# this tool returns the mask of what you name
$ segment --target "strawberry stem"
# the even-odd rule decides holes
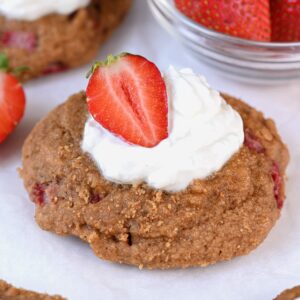
[[[22,73],[30,70],[30,68],[26,66],[19,66],[21,67],[17,67],[11,70],[11,72],[15,74],[16,75],[18,75]]]
[[[4,72],[8,71],[9,67],[9,63],[8,59],[6,55],[2,53],[0,53],[0,70],[4,71]]]
[[[101,63],[105,65],[105,66],[109,66],[114,63],[118,61],[118,60],[121,56],[123,54],[121,54],[117,56],[115,56],[111,54],[109,54],[104,62]]]
[[[121,58],[129,54],[125,52],[122,53],[118,55],[114,55],[110,54],[106,57],[106,60],[102,61],[96,61],[92,66],[88,72],[86,76],[86,78],[89,78],[94,72],[98,67],[108,67],[112,65],[112,64],[116,62]]]
[[[29,70],[29,67],[23,66],[18,67],[14,68],[12,68],[9,66],[9,62],[8,58],[4,53],[0,53],[0,71],[4,71],[6,73],[13,73],[15,75],[19,75],[21,73]]]

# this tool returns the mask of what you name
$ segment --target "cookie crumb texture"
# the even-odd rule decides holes
[[[114,29],[121,21],[130,7],[132,0],[92,0],[91,4],[87,8],[82,8],[69,15],[52,14],[31,22],[6,19],[4,16],[0,16],[0,52],[5,53],[9,58],[11,67],[28,66],[29,70],[19,75],[19,78],[24,81],[42,75],[60,72],[86,63],[90,61],[95,57],[100,46],[108,37]]]
[[[50,296],[46,294],[41,294],[34,292],[16,288],[2,280],[0,280],[0,299],[3,300],[66,300],[66,299],[59,296]]]
[[[81,151],[80,145],[85,122],[88,116],[85,94],[79,93],[57,108],[36,126],[25,142],[23,149],[23,168],[20,172],[32,200],[36,205],[36,220],[41,228],[63,235],[74,235],[89,243],[97,256],[104,259],[116,262],[136,265],[140,268],[177,268],[195,266],[204,266],[249,253],[263,241],[280,215],[280,208],[276,197],[284,200],[284,184],[283,180],[286,166],[288,162],[288,151],[277,133],[274,122],[241,101],[224,95],[225,99],[240,113],[244,121],[245,129],[253,142],[243,146],[222,169],[213,176],[205,180],[196,180],[184,191],[172,194],[150,188],[146,184],[136,185],[115,184],[103,178],[91,159]],[[274,162],[278,168],[277,178],[273,176]]]
[[[284,291],[273,300],[291,300],[300,299],[300,286],[296,286],[296,287],[289,289],[288,289]]]

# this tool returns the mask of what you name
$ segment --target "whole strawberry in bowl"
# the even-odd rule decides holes
[[[22,71],[23,68],[12,70],[10,69],[8,60],[6,56],[0,53],[0,144],[9,136],[16,127],[22,118],[24,114],[25,108],[25,94],[22,86],[16,78],[13,73]]]
[[[271,39],[275,42],[300,42],[300,0],[272,0],[270,3],[271,16],[272,30],[272,35]]]
[[[198,0],[175,0],[175,5],[179,11],[196,22],[208,28],[228,35],[251,40],[269,42],[271,38],[270,9],[269,0],[226,0],[210,0],[206,1]]]
[[[300,0],[148,0],[149,5],[156,19],[190,51],[186,53],[212,66],[224,75],[241,81],[259,83],[277,83],[300,79]]]

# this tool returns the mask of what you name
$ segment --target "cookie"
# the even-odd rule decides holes
[[[0,16],[0,51],[8,56],[12,68],[23,66],[27,66],[29,69],[19,75],[20,79],[26,80],[43,75],[62,71],[82,65],[92,60],[96,55],[100,46],[108,37],[121,21],[131,5],[132,0],[93,0],[89,6],[80,9],[69,15],[51,14],[38,19],[34,21],[23,21],[10,19]]]
[[[66,299],[59,296],[50,296],[46,294],[42,294],[34,292],[16,288],[2,280],[0,280],[0,299],[3,300],[62,300]]]
[[[80,145],[82,140],[84,125],[88,116],[85,93],[81,92],[70,97],[68,101],[58,107],[36,126],[28,137],[23,148],[23,166],[20,173],[31,199],[36,205],[36,221],[41,228],[62,235],[75,235],[89,244],[97,256],[107,260],[149,268],[183,268],[193,266],[205,266],[247,254],[258,246],[265,238],[279,217],[284,197],[284,176],[289,157],[287,149],[278,134],[274,122],[270,119],[265,119],[263,115],[243,102],[227,95],[223,95],[226,101],[239,112],[244,122],[245,132],[245,143],[223,168],[205,180],[194,180],[185,190],[175,193],[169,193],[151,188],[145,184],[136,185],[112,183],[103,177],[89,156],[82,152]]]
[[[284,291],[273,300],[292,300],[299,299],[300,297],[300,286],[296,286],[296,287],[289,289],[288,289]]]

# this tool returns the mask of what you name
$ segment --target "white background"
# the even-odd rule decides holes
[[[242,98],[276,120],[280,133],[290,148],[291,160],[288,172],[289,178],[287,185],[287,200],[282,212],[282,216],[266,240],[257,250],[246,256],[205,268],[194,268],[185,270],[155,271],[140,270],[129,266],[122,266],[102,261],[94,256],[88,245],[72,237],[65,238],[40,230],[34,221],[34,206],[29,200],[16,171],[20,164],[20,150],[24,139],[38,120],[73,93],[85,88],[86,82],[85,75],[89,65],[60,75],[39,79],[25,85],[28,100],[26,116],[16,131],[4,144],[0,145],[0,277],[18,286],[43,292],[58,293],[72,300],[121,299],[246,299],[272,299],[282,290],[300,283],[300,168],[300,82],[276,86],[259,86],[236,83],[216,74],[214,70],[189,57],[185,50],[158,25],[151,15],[145,0],[136,0],[132,10],[124,23],[102,49],[99,58],[103,59],[109,53],[116,54],[123,51],[141,54],[158,64],[162,71],[170,64],[180,67],[192,67],[196,72],[204,74],[213,87]]]

